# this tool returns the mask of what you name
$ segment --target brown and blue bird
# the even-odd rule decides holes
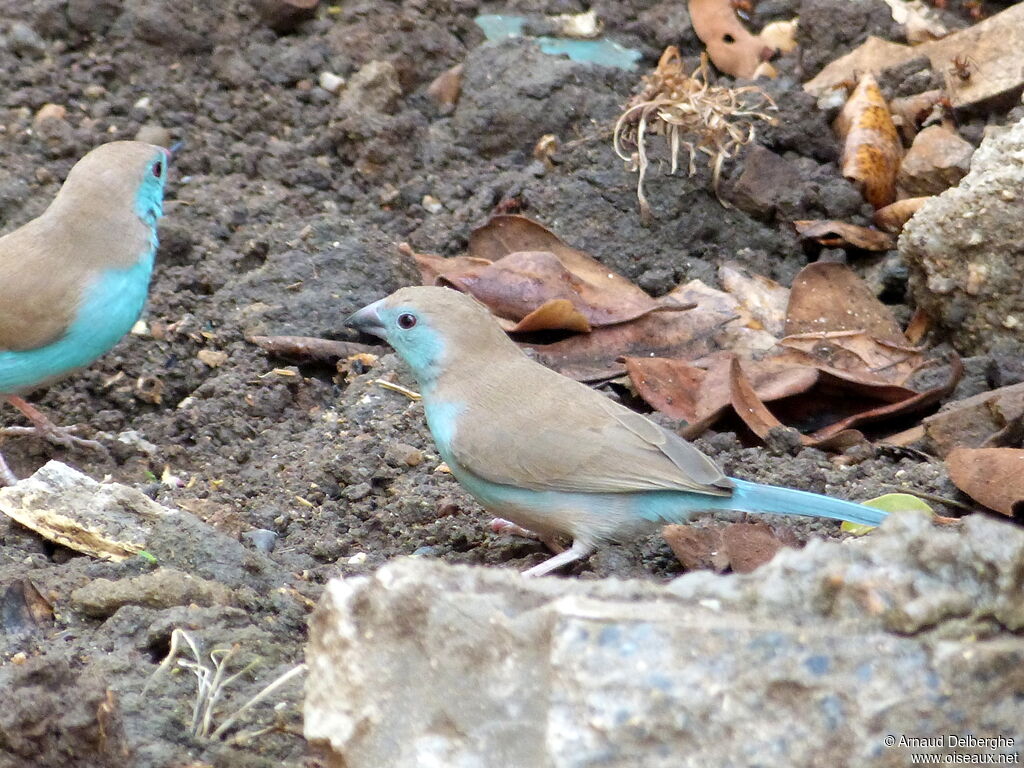
[[[567,535],[573,539],[571,548],[526,571],[527,575],[541,575],[591,554],[602,542],[631,540],[667,523],[685,523],[695,513],[709,509],[821,517],[877,526],[887,514],[881,510],[808,492],[765,485],[725,476],[715,462],[676,434],[590,388],[553,371],[529,358],[506,334],[484,306],[465,294],[441,287],[407,287],[356,312],[346,322],[350,326],[385,339],[409,365],[420,386],[427,423],[438,450],[457,481],[488,511],[542,536]]]
[[[87,366],[109,350],[133,327],[145,304],[157,247],[157,222],[161,215],[170,153],[161,147],[131,140],[104,144],[87,153],[72,169],[54,200],[40,216],[0,238],[0,402],[6,400],[23,413],[34,426],[2,428],[0,434],[24,434],[30,432],[65,445],[77,444],[94,445],[55,425],[22,397]],[[16,480],[0,455],[0,486]]]

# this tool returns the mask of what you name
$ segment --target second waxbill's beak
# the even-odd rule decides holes
[[[379,300],[366,306],[352,314],[344,321],[344,325],[362,332],[384,338],[384,325],[379,315],[378,311],[383,300]]]

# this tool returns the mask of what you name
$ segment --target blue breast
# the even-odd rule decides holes
[[[63,336],[50,344],[36,349],[0,351],[0,393],[21,393],[89,364],[112,348],[132,327],[141,313],[146,299],[155,256],[155,244],[132,267],[125,269],[108,269],[97,274],[83,292],[83,299],[74,321]]]

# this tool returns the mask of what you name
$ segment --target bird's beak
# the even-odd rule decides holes
[[[378,311],[383,301],[383,299],[370,304],[354,313],[347,318],[344,323],[348,327],[353,328],[362,332],[384,338],[384,325],[379,315]]]

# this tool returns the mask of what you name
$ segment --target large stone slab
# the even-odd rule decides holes
[[[1024,265],[1024,124],[1022,120],[1003,132],[986,139],[972,157],[970,173],[955,187],[928,201],[905,226],[898,246],[911,271],[911,289],[916,303],[944,326],[957,349],[967,355],[983,353],[999,342],[1024,343],[1024,292],[1020,291]]]
[[[1024,709],[1024,638],[1015,633],[1024,629],[1024,532],[1008,523],[977,516],[959,530],[937,530],[923,515],[896,516],[864,541],[812,542],[804,551],[787,550],[748,577],[690,573],[667,585],[630,581],[529,580],[506,570],[447,566],[437,561],[397,560],[372,576],[331,581],[311,622],[305,729],[333,766],[433,766],[535,768],[726,766],[906,765],[915,749],[886,745],[886,736],[1016,736]],[[942,746],[934,752],[971,751]]]

